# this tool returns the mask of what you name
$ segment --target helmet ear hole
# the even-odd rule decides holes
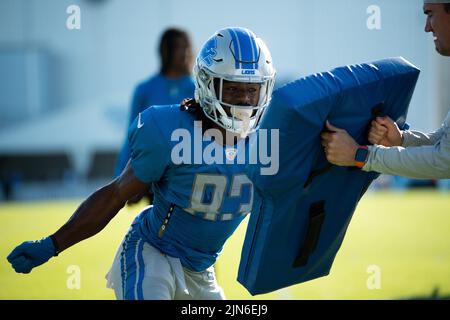
[[[209,79],[208,75],[202,70],[200,70],[199,75],[200,79],[205,82],[207,82]]]

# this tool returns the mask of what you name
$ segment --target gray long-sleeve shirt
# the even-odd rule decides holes
[[[437,130],[431,133],[424,133],[417,131],[403,131],[403,145],[400,147],[385,147],[377,145],[369,146],[369,155],[366,163],[362,170],[367,171],[375,171],[380,173],[403,176],[411,178],[422,179],[450,179],[450,110],[441,127]]]

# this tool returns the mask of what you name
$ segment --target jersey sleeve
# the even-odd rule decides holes
[[[159,127],[157,118],[154,114],[152,108],[149,108],[139,114],[130,126],[128,134],[128,139],[130,147],[130,151],[131,165],[136,176],[140,180],[145,183],[150,183],[159,181],[163,175],[170,162],[170,146],[169,142]]]

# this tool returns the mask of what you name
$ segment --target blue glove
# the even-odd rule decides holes
[[[7,259],[11,264],[15,271],[19,273],[30,273],[33,268],[42,264],[48,261],[52,257],[57,255],[56,249],[51,237],[47,237],[37,241],[30,241],[24,242],[18,246],[8,255]]]

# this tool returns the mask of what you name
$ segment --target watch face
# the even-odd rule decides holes
[[[362,148],[358,148],[358,149],[355,156],[355,160],[356,162],[360,162],[365,163],[366,160],[369,152],[368,149]]]

